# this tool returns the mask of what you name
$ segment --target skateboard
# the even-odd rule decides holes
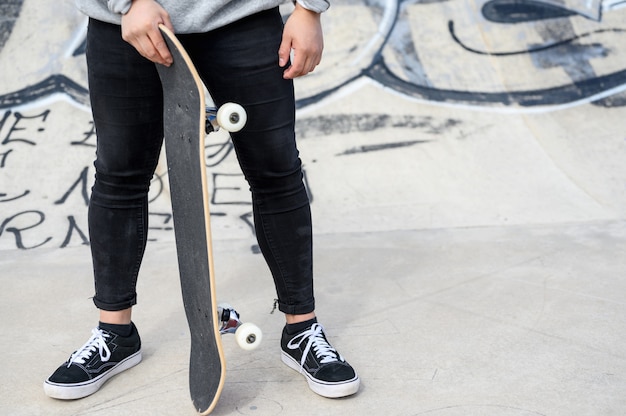
[[[162,83],[164,104],[164,137],[168,170],[177,254],[183,303],[190,331],[191,343],[189,375],[189,388],[192,401],[197,411],[203,415],[209,414],[215,407],[225,383],[225,358],[220,334],[234,333],[238,344],[245,349],[253,349],[260,343],[262,335],[259,329],[251,323],[241,323],[239,314],[228,304],[217,304],[213,263],[209,205],[204,148],[205,137],[208,133],[221,128],[227,131],[239,131],[246,123],[246,114],[242,106],[229,102],[218,109],[206,108],[204,86],[191,60],[174,34],[162,25],[161,31],[173,58],[173,64],[169,67],[156,65]]]

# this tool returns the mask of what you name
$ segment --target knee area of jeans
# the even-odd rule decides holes
[[[302,196],[308,200],[306,188],[304,184],[302,171],[299,169],[296,171],[284,174],[270,174],[263,176],[253,176],[247,175],[246,178],[253,194],[263,197],[265,199],[271,199],[290,198],[294,196]]]
[[[265,195],[261,197],[257,196],[253,196],[254,204],[258,213],[262,215],[279,215],[299,211],[303,209],[310,210],[310,204],[308,196],[306,192],[300,193],[276,196]]]
[[[94,192],[103,195],[137,196],[137,197],[148,194],[152,175],[109,175],[100,173],[96,173],[93,189]]]

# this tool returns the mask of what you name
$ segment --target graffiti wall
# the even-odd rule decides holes
[[[403,160],[410,172],[411,157],[434,157],[432,151],[406,152],[440,139],[455,138],[444,143],[450,155],[463,139],[482,130],[489,123],[477,124],[475,113],[489,119],[489,114],[540,114],[584,106],[587,112],[626,107],[626,6],[619,0],[472,0],[376,1],[336,0],[324,17],[326,46],[323,64],[312,74],[297,82],[298,132],[312,205],[324,214],[332,205],[339,214],[389,205],[390,199],[410,198],[420,181],[433,183],[444,179],[421,175],[418,167],[402,179],[378,170],[372,160]],[[94,173],[95,134],[90,114],[84,57],[86,18],[74,10],[72,1],[0,0],[0,240],[0,249],[60,248],[88,243],[86,209]],[[227,134],[217,133],[208,138],[206,163],[211,181],[214,230],[224,238],[249,238],[254,248],[248,189],[238,169]],[[162,160],[153,180],[150,197],[150,239],[156,241],[173,240],[166,167]],[[363,195],[369,184],[330,190],[336,171],[328,171],[330,167],[369,173],[380,181],[398,183],[392,195],[384,191]],[[377,210],[378,225],[403,214],[406,222],[429,216],[432,226],[436,201],[423,213]],[[319,230],[334,230],[336,223],[322,220]],[[354,173],[348,179],[367,181]]]

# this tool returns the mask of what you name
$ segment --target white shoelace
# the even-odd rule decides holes
[[[312,348],[320,363],[328,363],[342,360],[338,353],[326,340],[323,335],[323,326],[317,323],[312,325],[310,329],[302,333],[291,339],[287,346],[291,349],[297,349],[308,338],[307,344],[303,352],[300,364],[300,372],[302,372],[307,355]]]
[[[93,353],[97,350],[102,361],[106,362],[110,359],[111,353],[106,343],[106,338],[111,336],[98,328],[94,328],[92,331],[92,335],[88,341],[79,349],[73,353],[68,361],[68,369],[73,363],[82,364],[92,357]]]

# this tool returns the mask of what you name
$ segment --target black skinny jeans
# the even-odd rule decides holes
[[[283,69],[278,66],[278,50],[282,35],[283,23],[277,8],[247,18],[223,28],[204,34],[179,35],[217,105],[230,101],[242,104],[249,118],[243,130],[231,135],[239,163],[251,190],[257,240],[274,278],[280,311],[290,314],[304,314],[314,311],[312,267],[312,232],[309,202],[302,178],[302,170],[294,134],[295,112],[293,83],[282,78]],[[154,64],[140,56],[133,47],[121,39],[120,27],[91,19],[89,25],[87,44],[88,76],[93,117],[97,134],[96,180],[92,192],[88,217],[95,281],[94,303],[99,309],[118,312],[137,303],[136,282],[146,243],[148,226],[148,191],[162,145],[163,133],[161,84]]]

